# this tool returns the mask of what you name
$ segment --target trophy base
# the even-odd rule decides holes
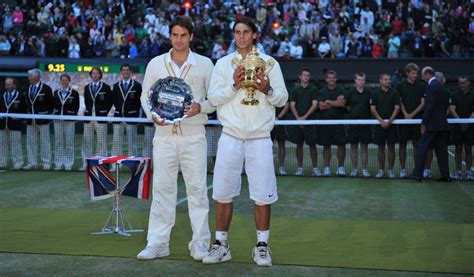
[[[245,98],[241,100],[241,104],[250,106],[254,106],[259,104],[259,101],[257,99],[253,98]]]

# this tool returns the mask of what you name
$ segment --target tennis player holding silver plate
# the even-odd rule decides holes
[[[159,80],[150,88],[148,104],[150,111],[154,116],[165,121],[167,124],[174,124],[181,121],[188,116],[184,112],[186,106],[192,105],[193,98],[190,86],[182,79],[170,76]]]
[[[172,251],[169,244],[172,229],[175,224],[178,187],[177,182],[179,167],[182,173],[186,189],[186,197],[192,234],[190,242],[177,242],[187,244],[190,256],[195,260],[201,260],[207,255],[211,236],[208,221],[209,203],[207,193],[207,144],[205,132],[205,125],[208,120],[208,115],[217,109],[207,101],[207,92],[213,67],[212,61],[208,58],[192,52],[189,46],[193,38],[193,25],[190,18],[179,16],[169,26],[170,39],[172,47],[170,51],[153,58],[147,65],[144,78],[141,100],[142,107],[147,117],[155,123],[155,134],[153,140],[153,201],[150,209],[150,213],[146,247],[138,253],[137,258],[141,260],[148,260],[168,256]]]

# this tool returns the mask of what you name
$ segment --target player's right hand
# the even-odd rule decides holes
[[[238,90],[241,88],[241,82],[244,80],[245,76],[245,70],[243,66],[238,66],[235,70],[233,74],[233,76],[234,84],[233,84],[235,89]]]

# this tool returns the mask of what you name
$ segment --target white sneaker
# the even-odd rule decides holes
[[[69,167],[65,167],[66,172],[67,171],[71,171],[72,169],[72,167],[68,166]]]
[[[452,177],[452,179],[457,180],[463,180],[463,176],[461,171],[457,171]]]
[[[202,262],[205,264],[213,264],[227,261],[231,259],[231,254],[229,245],[225,246],[222,246],[219,241],[216,241],[211,247],[208,254],[203,258]]]
[[[424,169],[423,174],[423,178],[426,178],[427,179],[432,177],[432,174],[430,169]]]
[[[466,170],[465,173],[465,180],[474,180],[474,176],[473,176],[471,171],[470,170]]]
[[[406,169],[401,169],[400,174],[400,178],[406,178],[408,174]]]
[[[375,177],[378,178],[383,178],[384,176],[384,170],[380,169],[377,171],[377,172]]]
[[[265,242],[258,242],[256,246],[253,248],[252,255],[253,259],[258,266],[263,266],[268,267],[272,266],[271,251]]]
[[[392,179],[396,177],[395,173],[394,173],[393,169],[389,169],[388,172],[388,177]]]
[[[190,251],[190,255],[194,260],[198,261],[202,261],[204,257],[206,257],[208,254],[209,245],[204,241],[200,240],[194,242],[190,245],[188,247]]]
[[[79,169],[79,171],[86,171],[87,167],[87,165],[86,164],[82,165]]]
[[[327,176],[326,177],[331,175],[331,171],[330,167],[324,167],[323,174],[323,176]]]
[[[160,244],[160,245],[156,247],[152,246],[148,246],[144,249],[137,255],[137,259],[142,260],[148,260],[155,259],[161,257],[169,256],[170,255],[169,246],[164,244]]]
[[[337,176],[345,176],[346,172],[345,174],[345,168],[343,167],[338,167],[336,173]]]
[[[358,170],[357,169],[353,169],[350,174],[350,177],[357,177],[358,174]]]
[[[300,167],[298,167],[295,173],[296,176],[303,176],[304,174],[304,168]]]
[[[59,165],[55,166],[54,170],[56,171],[60,171],[62,168],[62,166],[61,165],[57,166]]]
[[[24,166],[23,169],[28,170],[32,170],[37,169],[37,165],[28,164]]]
[[[372,177],[371,176],[368,170],[367,169],[363,169],[362,172],[362,176],[366,178]]]
[[[278,169],[279,175],[284,175],[282,176],[287,175],[286,169],[283,167],[279,167],[279,171]]]
[[[319,168],[315,167],[312,169],[312,176],[322,176],[322,174]]]
[[[46,164],[44,165],[43,166],[43,170],[50,170],[51,169],[51,165],[47,164]]]

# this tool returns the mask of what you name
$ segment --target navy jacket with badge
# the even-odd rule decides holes
[[[27,113],[27,103],[26,96],[22,93],[17,90],[13,90],[13,98],[8,102],[6,91],[0,94],[0,113]],[[2,130],[7,129],[15,131],[20,131],[24,121],[23,119],[19,119],[8,117],[4,118],[0,118],[0,129]]]
[[[113,104],[113,95],[110,86],[100,80],[97,93],[94,95],[92,91],[92,83],[89,83],[84,89],[85,110],[84,115],[87,116],[91,116],[93,113],[93,108],[95,112],[95,116],[106,116],[110,110]],[[99,123],[107,123],[103,121],[99,121]]]
[[[434,79],[428,86],[425,97],[425,107],[423,115],[422,124],[425,125],[428,131],[447,131],[450,129],[447,120],[446,110],[448,109],[449,105],[449,92],[445,89],[441,83]]]
[[[51,87],[44,83],[41,80],[38,84],[38,88],[34,96],[32,93],[32,85],[29,86],[26,97],[28,106],[28,112],[31,114],[41,114],[39,115],[51,114],[53,113],[54,105],[53,96]],[[39,125],[48,124],[52,120],[32,119],[28,119],[26,124],[30,125],[34,123],[33,122]]]
[[[140,112],[141,104],[140,99],[142,91],[142,87],[140,83],[132,79],[128,82],[130,83],[126,91],[123,85],[123,81],[120,81],[114,84],[113,89],[113,103],[115,110],[114,117],[140,117]],[[112,122],[115,123],[121,123],[119,122]]]
[[[75,90],[71,88],[70,87],[67,91],[66,95],[62,98],[61,91],[62,90],[55,90],[53,94],[54,102],[54,114],[57,115],[77,115],[79,108],[79,93]]]

